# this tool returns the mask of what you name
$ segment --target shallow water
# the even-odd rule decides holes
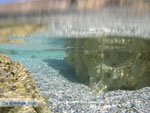
[[[78,81],[75,75],[75,70],[69,65],[68,65],[64,59],[65,52],[68,51],[76,50],[81,51],[86,50],[95,51],[103,48],[105,50],[117,49],[119,48],[123,50],[121,51],[128,51],[133,52],[149,50],[149,45],[150,41],[143,40],[139,39],[118,38],[109,38],[105,40],[103,39],[99,39],[99,41],[104,42],[105,42],[103,47],[98,47],[98,45],[96,45],[96,40],[91,38],[89,39],[79,39],[51,38],[48,36],[41,36],[37,34],[35,34],[30,36],[24,37],[9,37],[12,39],[20,39],[25,38],[26,42],[22,44],[1,44],[0,46],[1,52],[8,55],[12,60],[17,61],[18,61],[26,67],[34,77],[35,81],[41,95],[43,95],[46,99],[48,103],[49,109],[54,112],[71,112],[76,111],[74,112],[89,111],[95,111],[99,108],[93,107],[97,103],[96,100],[93,100],[96,96],[90,89],[87,85],[85,85]],[[81,44],[86,40],[90,40],[91,44],[92,42],[94,44],[89,47]],[[69,42],[74,40],[75,41],[79,40],[79,43],[74,45],[69,45]],[[89,103],[89,105],[85,105],[89,102],[93,102],[94,101],[94,103],[92,107]],[[122,40],[124,39],[127,43],[123,43]],[[79,106],[79,103],[81,104],[83,105]]]
[[[48,107],[49,107],[51,111],[55,112],[57,111],[61,112],[69,110],[71,108],[64,109],[66,105],[62,103],[66,103],[66,101],[75,101],[84,100],[83,96],[84,97],[86,97],[90,95],[93,95],[90,91],[89,87],[78,82],[78,81],[75,75],[74,69],[70,66],[64,61],[65,48],[64,43],[64,39],[52,39],[48,37],[44,36],[38,37],[37,33],[35,35],[24,37],[8,37],[11,39],[25,39],[26,41],[25,43],[21,44],[1,44],[0,47],[0,52],[5,54],[9,56],[12,60],[17,61],[18,61],[22,64],[27,68],[34,78],[40,94],[45,97],[48,103]]]

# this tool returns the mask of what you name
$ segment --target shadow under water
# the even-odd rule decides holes
[[[61,75],[67,79],[72,82],[77,82],[77,79],[75,75],[75,71],[73,67],[67,64],[64,60],[54,59],[44,59],[43,61],[47,63],[47,65],[55,69],[56,70],[58,70]]]

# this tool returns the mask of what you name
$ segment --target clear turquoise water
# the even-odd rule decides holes
[[[78,82],[77,78],[76,78],[74,69],[65,62],[64,57],[66,48],[64,45],[64,40],[66,40],[67,39],[52,38],[48,36],[46,36],[34,34],[35,35],[24,37],[10,37],[8,38],[15,39],[25,39],[26,41],[25,43],[21,44],[2,44],[0,45],[0,49],[1,53],[3,53],[7,55],[14,61],[18,61],[27,68],[34,78],[40,94],[45,97],[47,98],[48,104],[49,109],[54,112],[58,111],[61,112],[69,111],[70,108],[64,109],[66,106],[66,101],[72,102],[73,101],[81,101],[92,98],[94,96],[91,92],[88,86],[82,84]],[[70,106],[71,108],[71,103]]]
[[[53,71],[52,70],[48,68],[53,68],[56,73],[57,71],[60,75],[61,76],[63,74],[59,73],[63,70],[66,76],[68,72],[71,72],[72,74],[70,77],[70,79],[73,74],[73,79],[75,79],[76,80],[74,71],[72,67],[67,64],[64,60],[64,57],[66,48],[64,44],[66,39],[64,38],[54,38],[44,35],[36,34],[32,34],[34,35],[23,37],[8,37],[11,39],[24,39],[26,42],[22,44],[1,44],[0,47],[0,52],[5,54],[9,56],[12,60],[17,61],[18,61],[22,64],[32,73],[35,78],[35,80],[37,76],[32,72],[39,72],[43,70],[45,70],[41,74],[40,76],[43,77],[44,75],[43,73],[47,73],[47,69],[49,71],[51,71],[47,74],[49,74]],[[68,79],[67,77],[66,79]],[[50,79],[50,76],[49,77]]]
[[[65,51],[66,49],[71,48],[65,46],[65,42],[69,39],[61,38],[53,38],[47,35],[45,35],[33,34],[33,35],[25,37],[10,37],[8,38],[15,39],[25,39],[26,41],[25,43],[21,44],[1,44],[0,47],[0,52],[5,54],[9,56],[12,60],[17,61],[18,61],[22,64],[27,68],[34,78],[40,94],[46,98],[49,109],[53,112],[57,112],[62,113],[67,112],[71,113],[78,112],[80,113],[81,111],[95,113],[100,111],[102,109],[97,105],[99,104],[103,106],[106,102],[103,97],[103,95],[107,96],[111,98],[110,92],[105,94],[101,94],[102,98],[100,98],[91,92],[90,88],[87,86],[78,82],[78,81],[75,75],[75,71],[71,66],[66,63],[64,59]],[[140,40],[136,49],[137,50],[139,51],[139,49],[147,47],[146,45],[149,45],[149,41],[145,41],[143,42]],[[122,94],[122,98],[127,97],[123,95],[125,91],[124,92],[123,90],[121,94],[120,90],[118,93],[119,97]],[[91,50],[96,49],[94,45],[92,46],[94,47],[89,46]],[[114,94],[116,97],[116,94],[112,92],[112,95]],[[108,101],[108,104],[111,104],[111,102]],[[108,43],[108,47],[112,47],[109,45]],[[76,46],[75,49],[79,49]],[[114,100],[112,98],[112,104]],[[91,102],[93,104],[87,104]],[[120,46],[121,45],[117,45],[117,47]],[[127,92],[127,96],[128,98],[128,94]],[[82,47],[79,48],[82,49]],[[122,100],[119,101],[122,102]]]

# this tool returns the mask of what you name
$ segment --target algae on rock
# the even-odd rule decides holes
[[[33,78],[31,74],[27,71],[25,67],[21,65],[17,62],[16,61],[12,61],[6,56],[2,54],[0,54],[0,100],[3,99],[13,99],[11,98],[20,99],[27,99],[25,98],[36,99],[38,103],[38,105],[36,106],[23,106],[17,107],[19,106],[9,107],[0,107],[0,113],[50,113],[50,112],[47,107],[44,98],[39,95],[38,92],[38,91]]]
[[[124,89],[131,90],[135,90],[143,87],[150,86],[150,78],[149,74],[150,70],[150,50],[150,41],[148,40],[144,40],[135,38],[119,37],[103,37],[99,38],[95,38],[77,39],[73,39],[66,41],[66,46],[73,47],[70,49],[66,50],[65,60],[71,65],[75,68],[76,75],[79,80],[84,83],[88,84],[91,89],[95,92],[98,93],[113,90]]]

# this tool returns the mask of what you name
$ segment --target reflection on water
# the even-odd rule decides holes
[[[70,48],[74,49],[75,48],[79,48],[85,50],[92,50],[94,51],[103,49],[107,51],[107,50],[111,50],[118,49],[121,51],[127,51],[131,52],[132,50],[132,52],[141,51],[147,51],[149,50],[149,46],[150,40],[143,39],[136,37],[126,37],[110,36],[103,36],[99,37],[92,37],[82,38],[78,38],[74,39],[74,38],[69,39],[65,39],[65,46],[66,48]]]

